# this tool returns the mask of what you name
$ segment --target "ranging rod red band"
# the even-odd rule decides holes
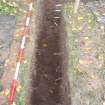
[[[28,11],[28,12],[26,16],[27,17],[31,17],[32,15],[32,11]]]
[[[24,26],[23,35],[21,36],[27,36],[29,34],[30,30],[30,28],[26,26]]]
[[[20,49],[18,52],[17,57],[17,62],[22,62],[24,58],[24,49]]]
[[[13,102],[16,89],[17,83],[16,79],[15,81],[14,79],[11,84],[10,91],[8,98],[9,103],[10,102]]]

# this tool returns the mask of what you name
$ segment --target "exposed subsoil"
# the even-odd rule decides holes
[[[69,88],[68,79],[66,75],[67,69],[67,54],[65,45],[66,41],[65,42],[66,36],[64,29],[64,24],[62,16],[62,0],[61,1],[59,0],[54,1],[50,0],[44,0],[42,4],[43,4],[41,9],[42,11],[42,18],[40,28],[40,30],[38,34],[37,43],[37,47],[35,48],[36,50],[34,56],[35,54],[35,62],[33,63],[34,65],[32,69],[31,82],[31,86],[30,86],[32,90],[30,94],[30,100],[29,105],[70,105],[70,99]],[[61,6],[56,6],[56,4],[61,4]],[[56,10],[61,10],[61,11],[54,11]]]

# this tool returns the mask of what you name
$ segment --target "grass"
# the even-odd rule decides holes
[[[7,2],[9,1],[1,0],[0,1],[0,15],[9,15],[17,13],[16,12],[16,6],[15,8],[14,4],[10,3]]]
[[[75,78],[76,75],[81,74],[77,72],[76,67],[77,66],[80,53],[80,50],[77,43],[76,44],[76,39],[77,41],[79,37],[78,34],[80,32],[79,28],[81,29],[84,22],[86,22],[86,27],[90,27],[89,28],[90,33],[93,28],[94,28],[95,24],[95,18],[91,12],[90,14],[90,11],[83,7],[85,6],[80,7],[82,6],[80,6],[79,14],[74,15],[73,12],[73,4],[68,3],[68,5],[67,3],[64,7],[64,16],[66,23],[66,30],[68,35],[67,40],[68,53],[69,52],[70,52],[69,54],[69,58],[68,63],[69,61],[69,68],[68,66],[69,70],[68,69],[69,73],[68,73],[71,78]]]
[[[98,86],[100,85],[95,85],[96,82],[98,84],[100,79],[105,80],[105,79],[102,78],[105,78],[105,68],[98,68],[98,65],[95,65],[95,61],[94,60],[94,64],[88,66],[88,68],[86,68],[86,64],[81,64],[84,66],[80,66],[82,73],[77,70],[76,66],[81,63],[78,61],[80,60],[86,56],[96,58],[94,56],[94,54],[104,55],[104,59],[105,57],[105,52],[103,52],[105,47],[105,38],[104,36],[99,29],[99,25],[96,21],[95,18],[91,12],[87,8],[82,5],[81,7],[80,5],[79,13],[74,16],[73,11],[73,4],[67,3],[69,4],[65,4],[64,11],[64,17],[66,21],[66,26],[67,36],[67,46],[69,54],[68,61],[69,65],[68,66],[68,73],[67,71],[68,76],[71,86],[71,90],[74,90],[70,92],[73,99],[74,104],[77,104],[75,103],[76,101],[78,105],[97,105],[101,104],[102,105],[102,99],[100,99],[104,93],[103,94],[104,90],[100,87],[104,85],[102,84],[99,88]],[[87,40],[93,43],[88,46],[88,47],[92,47],[92,49],[94,49],[93,47],[95,47],[94,53],[93,52],[90,51],[89,56],[83,53],[83,50],[78,49],[80,48],[82,49],[85,47],[82,45],[79,46],[84,39],[82,38],[87,37],[90,38]],[[87,85],[89,82],[86,80],[91,80],[92,85],[96,87],[98,88],[95,90],[90,89],[91,87],[91,85]],[[87,22],[85,24],[86,29],[81,31],[81,30],[78,28],[84,25],[83,22]],[[90,75],[93,71],[91,70],[94,70],[94,73],[95,75],[98,79],[91,78],[91,75]],[[89,104],[85,104],[86,100],[90,101],[89,102]],[[87,73],[88,69],[90,74]],[[99,62],[101,61],[97,60],[95,60]],[[79,20],[78,22],[78,18],[79,16]],[[92,53],[93,53],[93,55],[91,55]],[[77,44],[76,42],[77,39]],[[79,40],[79,44],[78,42]],[[88,43],[87,41],[86,43]],[[105,59],[104,60],[105,63]]]
[[[26,64],[22,65],[22,66],[20,70],[21,70],[19,76],[19,84],[21,87],[20,92],[17,93],[15,101],[16,103],[16,105],[25,105],[27,93],[27,89],[29,80],[29,67],[30,57]]]
[[[0,79],[0,90],[2,90],[2,83]]]
[[[69,3],[65,5],[64,10],[64,17],[66,21],[66,30],[68,35],[67,40],[67,44],[68,52],[70,52],[69,55],[68,60],[69,64],[68,67],[69,65],[68,69],[69,67],[68,73],[69,77],[73,78],[77,77],[75,76],[76,74],[75,67],[76,63],[77,65],[78,59],[79,50],[76,46],[75,40],[77,36],[75,32],[72,31],[72,27],[70,21],[71,21],[71,17],[73,17],[73,5],[72,5]]]

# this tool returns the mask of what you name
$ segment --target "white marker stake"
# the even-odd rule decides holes
[[[80,0],[75,0],[74,9],[74,14],[76,14],[78,10],[80,2]]]

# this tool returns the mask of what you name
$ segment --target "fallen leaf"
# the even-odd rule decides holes
[[[93,61],[91,60],[84,60],[80,59],[79,62],[80,64],[84,65],[88,65],[93,63]]]
[[[77,31],[77,28],[73,27],[72,26],[72,31]]]
[[[27,64],[28,61],[26,60],[24,60],[24,64]]]
[[[82,29],[82,27],[79,27],[78,30],[81,31]]]
[[[93,21],[90,19],[89,18],[88,23],[91,23]]]
[[[83,17],[82,16],[78,16],[77,20],[78,19],[79,20],[83,20]]]
[[[100,29],[103,30],[105,29],[105,27],[104,26],[100,26]]]
[[[5,96],[5,92],[3,91],[1,91],[0,94],[0,96]]]
[[[24,30],[22,30],[20,31],[15,34],[16,38],[21,37],[19,36],[23,36]]]
[[[83,71],[81,69],[79,64],[78,63],[76,67],[75,65],[75,68],[78,72],[82,73]]]
[[[29,36],[28,38],[29,42],[31,42],[32,44],[33,40],[32,36]]]
[[[12,2],[14,6],[14,7],[18,7],[18,4],[16,2]]]
[[[86,40],[88,40],[90,38],[86,36],[86,37],[83,38]]]
[[[8,96],[9,94],[9,89],[6,89],[4,94],[6,95],[4,96]]]
[[[103,105],[105,105],[105,102],[103,102]]]
[[[104,55],[99,53],[98,54],[97,52],[96,57],[98,60],[103,60],[104,59]]]
[[[83,52],[85,53],[89,53],[92,49],[93,48],[83,48]]]
[[[11,68],[15,68],[16,66],[16,59],[14,58],[12,59],[7,59],[7,62],[6,60],[5,66],[7,66]]]
[[[99,60],[103,60],[104,58],[105,57],[101,54],[99,54],[98,58]]]
[[[90,75],[90,76],[94,81],[96,78],[96,76],[94,75]]]
[[[10,105],[16,105],[16,103],[14,102]]]
[[[16,89],[17,92],[19,93],[20,92],[22,88],[21,85],[18,85]]]
[[[92,27],[90,26],[88,26],[88,29],[92,29]]]
[[[44,42],[43,47],[47,47],[47,44],[45,43]]]
[[[4,0],[2,1],[5,3],[8,1]]]

